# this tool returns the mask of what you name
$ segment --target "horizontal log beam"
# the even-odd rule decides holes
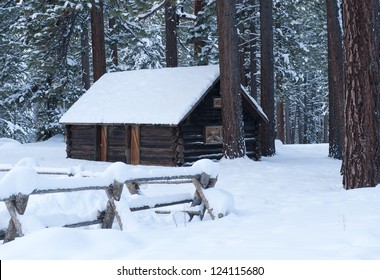
[[[201,215],[201,211],[199,210],[172,210],[174,211],[168,210],[155,210],[155,213],[158,214],[170,214],[174,212],[175,213],[186,213],[193,216],[199,216]]]
[[[193,179],[199,179],[201,175],[199,173],[194,175],[187,175],[169,176],[153,177],[128,179],[123,183],[126,184],[134,183],[141,184],[159,184],[163,183],[168,184],[172,183],[174,184],[185,183],[189,183]],[[93,190],[106,190],[112,188],[114,184],[107,186],[90,186],[76,187],[58,188],[44,189],[40,190],[36,189],[28,195],[51,194],[56,193],[73,192]],[[0,201],[4,201],[4,202],[16,199],[16,194],[6,198],[0,198]]]
[[[131,212],[133,212],[145,210],[158,208],[163,207],[176,205],[180,204],[189,203],[193,201],[192,199],[185,199],[183,200],[177,201],[165,203],[160,203],[156,204],[153,206],[148,206],[148,205],[136,207],[132,207],[130,208]]]
[[[112,187],[112,185],[108,186],[88,186],[84,187],[66,188],[56,188],[39,190],[35,190],[29,194],[27,195],[32,195],[49,194],[58,193],[71,192],[75,192],[91,190],[104,190],[108,189]],[[13,195],[7,198],[0,198],[0,202],[1,201],[5,202],[13,200],[16,198],[16,195]]]
[[[194,178],[200,178],[201,175],[200,174],[196,174],[194,175],[187,175],[169,176],[153,177],[141,178],[137,178],[126,180],[124,183],[128,184],[131,183],[143,184],[148,183],[160,182],[167,183],[171,181],[184,180],[191,180]]]
[[[98,224],[102,224],[103,222],[103,220],[101,219],[97,219],[92,221],[79,222],[77,223],[64,225],[63,227],[70,228],[74,228],[88,226]]]

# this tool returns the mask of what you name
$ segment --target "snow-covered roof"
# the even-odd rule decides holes
[[[262,108],[253,97],[249,94],[245,88],[241,85],[242,92],[245,97],[246,95],[247,100],[256,111],[265,123],[268,123],[269,121],[269,119],[265,113]]]
[[[96,82],[91,87],[60,119],[60,123],[67,124],[151,124],[178,125],[182,120],[192,109],[207,91],[219,77],[219,65],[210,65],[208,66],[185,67],[139,70],[109,73],[105,74]]]

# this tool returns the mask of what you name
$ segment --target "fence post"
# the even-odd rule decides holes
[[[201,205],[203,201],[204,210],[201,210],[201,216],[200,214],[201,219],[203,219],[205,210],[206,209],[212,220],[215,220],[215,216],[213,213],[213,209],[211,208],[207,199],[203,192],[203,189],[206,189],[214,186],[216,182],[216,178],[211,178],[211,176],[203,172],[200,177],[199,179],[195,178],[191,179],[196,189],[196,192],[194,196],[194,200],[192,204],[192,206]]]
[[[133,182],[132,183],[128,183],[127,185],[127,189],[128,189],[131,195],[136,195],[134,194],[141,195],[141,190],[138,184]]]
[[[116,218],[121,230],[123,230],[123,226],[121,218],[119,214],[116,209],[115,200],[118,201],[120,200],[124,184],[116,181],[114,181],[114,184],[109,188],[105,190],[108,198],[108,200],[105,214],[104,219],[102,224],[102,228],[112,228],[112,226],[115,216]]]
[[[8,243],[6,242],[13,241],[16,237],[20,237],[24,236],[22,228],[22,225],[18,217],[18,215],[23,215],[25,212],[27,205],[29,197],[29,196],[21,194],[18,194],[14,199],[6,201],[5,202],[6,207],[11,217],[9,221],[8,227],[3,243]]]

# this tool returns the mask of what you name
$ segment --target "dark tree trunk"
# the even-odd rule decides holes
[[[119,66],[118,49],[117,30],[115,29],[116,27],[116,17],[111,15],[110,16],[108,21],[109,31],[110,43],[111,59],[112,65],[114,69],[117,69],[118,64]],[[108,4],[109,8],[111,11],[117,9],[118,4],[116,0],[109,0]]]
[[[378,0],[343,0],[344,53],[344,87],[345,95],[345,142],[343,154],[343,164],[342,168],[344,189],[350,189],[364,187],[374,187],[380,183],[380,91],[379,42],[378,16],[379,8]]]
[[[344,92],[343,89],[343,60],[342,31],[339,22],[339,10],[337,0],[326,0],[327,19],[328,39],[328,72],[329,94],[329,156],[338,159],[342,159],[343,141],[344,130],[343,117],[344,106],[343,99]]]
[[[269,123],[261,125],[261,138],[262,156],[273,156],[275,153],[275,132],[274,113],[275,109],[274,102],[274,69],[273,46],[273,17],[272,13],[273,9],[273,5],[272,0],[260,0],[260,25],[261,47],[261,105],[269,120]]]
[[[250,87],[251,91],[250,92],[251,96],[255,98],[257,101],[258,93],[257,95],[258,89],[256,77],[257,71],[257,61],[256,57],[257,51],[256,28],[257,23],[256,22],[254,18],[250,23],[251,42],[250,47],[250,71],[251,75],[250,80]],[[257,6],[256,5],[256,0],[251,0],[252,4],[253,7]],[[253,15],[254,14],[256,13],[256,8],[253,8]]]
[[[84,22],[82,25],[81,38],[81,54],[82,74],[82,83],[85,90],[88,90],[90,87],[90,62],[89,37],[87,23],[88,22]]]
[[[247,48],[246,47],[242,47],[239,52],[240,70],[240,82],[241,84],[245,89],[248,85],[247,73],[247,70],[245,66],[245,57],[247,50]],[[239,40],[239,44],[240,46],[243,42],[243,40]]]
[[[110,48],[111,50],[111,56],[112,64],[116,67],[117,67],[119,63],[118,58],[118,47],[116,38],[112,37],[114,38],[111,38]],[[115,36],[114,27],[115,29],[116,19],[113,17],[109,19],[109,27],[111,30],[111,34],[112,32]]]
[[[291,144],[292,142],[291,132],[290,125],[290,109],[289,102],[290,101],[286,100],[285,105],[285,143],[287,144]]]
[[[285,138],[285,134],[284,113],[284,107],[283,86],[283,82],[282,75],[281,71],[277,71],[275,79],[276,79],[276,90],[278,98],[277,97],[276,112],[276,138],[283,142],[284,144]]]
[[[323,142],[326,143],[328,143],[329,139],[328,126],[328,121],[329,115],[325,115],[324,118],[323,128],[324,128],[323,138]]]
[[[308,118],[309,120],[308,113],[308,107],[309,107],[308,103],[308,99],[305,93],[303,104],[304,102],[303,113],[303,123],[302,125],[303,129],[302,134],[302,144],[307,144],[309,143],[308,130],[309,130],[308,123]],[[307,91],[308,90],[306,86],[306,93]],[[307,81],[305,81],[306,83],[307,86]]]
[[[177,26],[177,20],[176,7],[175,2],[171,0],[167,0],[165,3],[165,13],[166,47],[165,51],[166,57],[166,67],[178,67],[178,60],[177,39],[177,34],[176,30]]]
[[[202,49],[205,45],[205,42],[202,40],[196,40],[194,44],[194,56],[197,58],[199,58],[199,54],[201,53]],[[203,11],[204,9],[205,4],[204,0],[195,0],[194,3],[194,15],[197,16],[199,12]],[[207,61],[203,61],[203,57],[198,63],[199,65],[203,65],[207,64]]]
[[[285,143],[285,138],[284,113],[284,105],[283,98],[279,98],[279,99],[277,102],[277,110],[276,108],[277,114],[277,139],[278,139],[284,143]]]
[[[303,126],[301,114],[301,109],[299,103],[297,106],[296,117],[297,125],[298,131],[297,129],[298,135],[298,142],[299,144],[303,144]]]
[[[233,0],[225,0],[221,1],[216,1],[217,13],[217,20],[219,40],[220,72],[222,107],[223,137],[223,146],[225,157],[232,159],[245,156],[244,128],[242,112],[242,106],[239,71],[238,38],[236,24],[236,2]]]
[[[241,36],[239,37],[238,35],[238,47],[240,66],[240,81],[241,85],[245,88],[248,86],[248,82],[247,75],[248,70],[245,64],[246,58],[249,51],[249,45],[245,44],[244,40]],[[237,27],[239,34],[243,34],[245,33],[245,29],[244,22],[242,21],[238,21],[239,23]],[[241,13],[236,15],[237,19],[243,18],[246,18],[246,13],[242,10]]]
[[[99,0],[98,2],[92,1],[91,16],[92,43],[93,62],[94,82],[98,80],[102,75],[106,73],[106,65],[105,42],[104,30],[103,7],[103,0]]]

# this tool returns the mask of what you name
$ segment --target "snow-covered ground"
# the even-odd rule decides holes
[[[188,223],[186,215],[180,212],[168,215],[158,215],[150,210],[125,214],[127,223],[125,231],[120,231],[117,225],[108,230],[96,228],[80,229],[63,228],[57,226],[91,217],[104,208],[106,197],[103,191],[87,191],[78,193],[31,196],[26,213],[25,236],[0,246],[0,259],[76,259],[100,259],[163,260],[210,259],[214,260],[251,259],[271,260],[286,259],[320,259],[324,260],[347,259],[363,260],[380,258],[380,187],[347,191],[342,188],[341,177],[339,173],[341,162],[327,157],[328,146],[324,144],[314,145],[284,145],[277,143],[277,155],[254,162],[248,159],[222,160],[218,163],[219,175],[216,188],[232,195],[234,204],[229,196],[222,196],[225,200],[221,207],[229,206],[226,217],[212,221],[207,214],[202,222],[196,219]],[[23,165],[38,164],[40,168],[67,168],[102,173],[111,165],[106,163],[66,159],[63,137],[57,136],[43,143],[22,144],[6,139],[0,139],[0,169],[13,166],[24,158]],[[194,186],[189,185],[168,186],[150,185],[142,188],[146,195],[182,192],[194,193]],[[9,217],[3,202],[0,206],[0,229],[7,227]],[[4,171],[0,175],[0,185],[4,185],[7,176]]]

